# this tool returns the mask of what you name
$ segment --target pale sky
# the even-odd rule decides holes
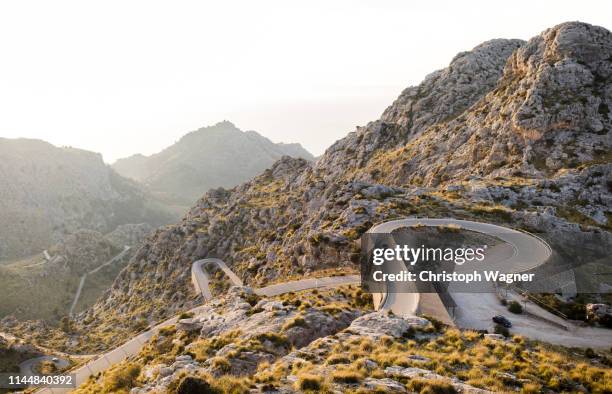
[[[6,0],[0,2],[0,137],[40,138],[56,145],[69,145],[102,153],[107,162],[136,153],[152,154],[164,148],[188,132],[227,119],[243,130],[255,130],[276,142],[300,142],[315,155],[357,127],[377,118],[405,87],[419,83],[425,75],[448,64],[455,54],[493,38],[529,38],[562,21],[579,20],[612,29],[612,3],[608,1],[451,1],[300,1],[164,1]]]

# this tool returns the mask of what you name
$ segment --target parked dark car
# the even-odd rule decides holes
[[[505,317],[501,315],[497,315],[492,318],[492,321],[506,328],[510,328],[512,327],[512,323]]]

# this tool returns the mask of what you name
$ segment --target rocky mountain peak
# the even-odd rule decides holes
[[[498,177],[503,176],[543,177],[564,170],[609,161],[611,120],[609,114],[612,98],[610,87],[612,53],[610,31],[574,21],[554,27],[535,37],[512,53],[492,89],[459,115],[430,125],[410,140],[408,144],[387,152],[379,152],[381,158],[369,166],[386,168],[385,182],[423,185],[436,187],[442,183],[465,181],[474,176]]]
[[[522,80],[515,94],[520,94],[523,100],[516,100],[518,105],[513,112],[513,124],[522,131],[536,130],[541,133],[554,129],[570,129],[578,131],[584,129],[597,133],[610,128],[609,110],[610,98],[609,82],[612,75],[612,34],[605,29],[578,22],[568,22],[547,30],[540,35],[535,37],[513,54],[504,72],[506,81]]]
[[[449,121],[470,107],[494,88],[503,71],[507,60],[514,51],[522,45],[524,41],[513,39],[494,39],[481,44],[469,51],[458,53],[448,67],[429,74],[421,84],[405,89],[392,105],[383,112],[380,120],[358,129],[330,147],[319,163],[321,168],[342,166],[361,167],[370,157],[373,152],[383,149],[392,149],[402,146],[430,126],[440,122]]]
[[[238,134],[243,134],[243,131],[238,128],[230,121],[224,120],[225,121],[218,122],[212,126],[202,127],[194,131],[190,132],[183,136],[179,142],[180,143],[181,141],[194,143],[192,142],[196,141],[201,142],[205,142],[207,137],[211,137],[212,135],[221,134],[229,135]]]
[[[470,51],[462,52],[455,56],[447,68],[430,73],[422,83],[417,86],[407,88],[391,106],[386,109],[381,117],[383,121],[410,128],[410,134],[417,134],[431,124],[446,120],[468,108],[494,87],[502,72],[509,56],[525,42],[521,40],[495,39],[483,43],[477,46]]]

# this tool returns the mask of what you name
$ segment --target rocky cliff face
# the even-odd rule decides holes
[[[419,184],[437,187],[441,184],[455,183],[477,177],[515,177],[538,179],[556,176],[566,171],[610,162],[610,129],[612,125],[609,110],[611,96],[610,79],[612,72],[610,60],[611,44],[610,33],[605,29],[582,24],[564,24],[548,30],[521,46],[508,60],[501,76],[494,86],[473,105],[457,117],[439,122],[426,130],[409,144],[393,152],[389,152],[372,166],[390,165],[385,181]],[[404,119],[396,115],[399,123]]]
[[[612,93],[612,33],[602,28],[580,23],[565,23],[544,32],[525,43],[515,40],[492,40],[456,57],[446,69],[435,72],[417,87],[408,88],[384,113],[381,119],[364,126],[332,145],[316,164],[284,157],[258,177],[231,190],[218,189],[205,194],[179,224],[154,233],[124,270],[104,299],[82,317],[93,327],[110,330],[126,329],[138,319],[158,319],[197,302],[189,281],[190,262],[207,256],[223,258],[248,284],[257,285],[332,267],[346,272],[356,268],[359,236],[375,222],[408,216],[453,217],[494,222],[510,226],[555,234],[554,240],[576,247],[586,237],[599,233],[603,252],[612,245],[611,233],[612,207],[611,121]]]
[[[71,148],[58,148],[43,141],[19,139],[0,139],[0,218],[0,259],[16,258],[42,252],[46,248],[60,241],[67,235],[81,229],[89,229],[105,233],[113,230],[120,224],[148,222],[153,225],[161,225],[172,221],[175,214],[153,199],[134,183],[121,177],[104,164],[99,154]]]
[[[523,42],[519,40],[510,40],[499,39],[486,42],[476,47],[472,51],[459,53],[445,69],[436,71],[426,77],[420,85],[407,88],[390,107],[385,110],[380,120],[358,129],[330,147],[320,161],[319,166],[322,170],[329,169],[333,172],[337,171],[334,167],[348,164],[353,167],[359,167],[365,164],[375,152],[401,147],[432,125],[453,119],[462,113],[494,88],[502,73],[507,59]]]
[[[120,174],[143,183],[159,196],[174,203],[190,206],[211,188],[222,187],[232,187],[251,178],[270,166],[284,155],[312,160],[313,156],[298,144],[276,144],[254,131],[243,132],[229,122],[225,121],[187,134],[176,143],[161,152],[148,157],[140,155],[118,160],[112,167]]]

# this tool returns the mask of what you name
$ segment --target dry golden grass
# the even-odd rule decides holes
[[[223,387],[224,392],[242,393],[255,383],[271,388],[282,386],[289,375],[298,377],[293,388],[305,392],[329,392],[340,387],[358,391],[365,378],[385,378],[385,368],[391,366],[414,367],[426,369],[445,377],[456,377],[473,386],[497,392],[570,392],[581,386],[591,393],[611,392],[612,370],[594,363],[565,349],[530,341],[520,336],[514,336],[504,341],[486,339],[478,332],[445,327],[436,323],[427,327],[415,330],[409,338],[394,338],[386,336],[377,339],[341,333],[342,339],[332,336],[314,341],[308,348],[297,352],[300,358],[288,364],[280,361],[261,364],[254,376],[242,378],[223,377],[218,383],[216,378],[208,382],[215,387]],[[243,351],[263,351],[262,342],[271,341],[291,350],[283,333],[267,333],[248,339],[238,329],[210,338],[189,337],[186,333],[170,327],[164,330],[164,338],[156,338],[153,345],[147,345],[133,363],[153,365],[157,363],[171,363],[177,355],[186,354],[185,347],[176,343],[189,344],[189,353],[199,362],[209,361],[216,372],[222,375],[228,373],[232,359],[239,358]],[[357,302],[364,297],[354,286],[340,289],[306,292],[275,297],[285,304],[299,308],[314,307],[332,314],[338,309],[354,309]],[[126,387],[139,383],[138,377],[112,370],[102,375],[98,382],[89,382],[79,393],[103,392],[113,386],[119,392]],[[421,392],[440,393],[452,392],[445,380],[424,383],[416,379],[395,378],[412,390]],[[285,329],[301,325],[302,315],[296,314],[286,322]],[[231,343],[235,349],[222,357],[215,357],[218,350]],[[125,369],[131,364],[122,363],[120,368]]]
[[[364,378],[364,374],[360,371],[349,367],[340,367],[333,372],[331,377],[333,382],[340,383],[344,383],[349,384],[358,383]]]
[[[323,386],[323,379],[319,376],[307,373],[303,373],[298,376],[298,380],[296,381],[295,388],[299,390],[307,392],[310,391],[316,392],[320,392]]]
[[[309,362],[304,364],[293,365],[291,370],[284,370],[279,364],[275,364],[277,378],[287,374],[306,373],[324,378],[326,384],[353,384],[361,382],[365,377],[385,378],[384,369],[390,366],[415,367],[429,370],[446,377],[456,377],[473,386],[498,392],[520,391],[529,393],[544,390],[556,392],[572,391],[581,386],[593,393],[611,392],[612,369],[594,365],[565,349],[528,341],[524,337],[515,336],[506,341],[497,341],[483,338],[480,333],[468,330],[464,331],[453,328],[437,329],[430,327],[416,333],[416,339],[394,339],[386,336],[376,340],[363,337],[355,337],[331,344],[324,342],[317,343],[316,348],[325,355],[323,364]],[[411,380],[405,379],[408,389],[420,392],[440,393],[455,392],[446,381],[430,381],[426,384],[415,379]],[[379,367],[372,369],[366,368],[366,360],[374,361]],[[332,373],[321,374],[323,366],[332,369]],[[420,361],[409,356],[422,356]]]

